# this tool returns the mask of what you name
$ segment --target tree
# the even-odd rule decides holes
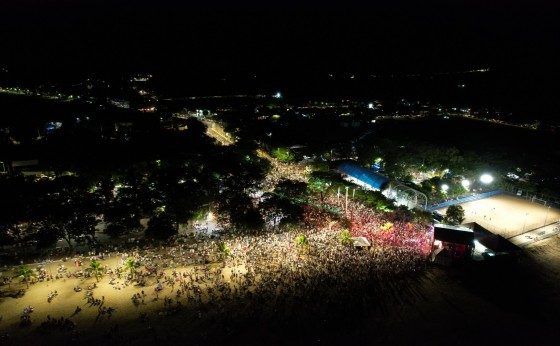
[[[310,178],[308,184],[308,188],[311,192],[315,193],[319,193],[320,197],[321,204],[323,203],[325,195],[329,189],[332,185],[333,178],[334,178],[332,174],[328,173],[320,172],[314,172]]]
[[[27,265],[21,265],[16,271],[16,276],[17,276],[23,280],[21,281],[25,281],[28,288],[29,288],[29,279],[30,277],[34,277],[36,276],[36,272]]]
[[[443,220],[445,224],[453,225],[457,225],[462,224],[465,218],[465,213],[463,207],[459,205],[452,205],[447,208],[446,214]]]
[[[222,242],[217,244],[220,255],[224,258],[226,258],[231,254],[231,250],[228,245],[224,242]]]
[[[302,248],[306,247],[308,244],[308,240],[306,236],[302,234],[302,235],[297,236],[295,239],[295,243],[297,247]]]
[[[251,197],[246,194],[234,194],[233,196],[224,198],[219,207],[220,209],[219,213],[222,224],[230,224],[235,230],[246,231],[253,231],[261,229],[264,225],[264,220],[259,210],[253,204]]]
[[[99,283],[100,278],[103,274],[103,270],[101,266],[101,262],[94,260],[92,261],[91,261],[90,265],[92,272],[96,278]]]
[[[185,122],[186,125],[189,133],[193,135],[202,137],[205,133],[207,129],[207,126],[202,122],[196,118],[192,117],[189,117]]]
[[[282,197],[294,200],[301,201],[305,200],[308,186],[307,187],[307,183],[303,182],[295,181],[287,179],[284,179],[279,181],[274,190],[276,194]]]
[[[70,249],[72,248],[72,241],[80,242],[87,241],[91,243],[96,242],[95,235],[95,227],[98,223],[95,210],[96,208],[94,194],[89,192],[83,181],[75,177],[62,177],[55,180],[44,183],[42,187],[45,191],[44,196],[40,199],[35,207],[34,213],[36,218],[41,220],[38,224],[38,228],[39,232],[46,232],[47,235],[39,237],[39,240],[46,245],[54,239],[62,238],[67,242]]]
[[[79,243],[86,241],[93,244],[96,241],[95,236],[95,227],[98,222],[93,214],[76,212],[68,214],[64,212],[58,213],[54,210],[52,215],[48,216],[38,224],[38,229],[41,234],[38,235],[39,244],[43,247],[56,241],[56,239],[61,238],[67,242],[69,248],[73,249],[72,241],[75,241]]]
[[[129,257],[125,263],[124,267],[126,272],[127,270],[132,277],[135,273],[135,271],[138,266],[138,265],[134,258],[130,257]]]
[[[339,240],[342,245],[351,245],[353,241],[352,240],[350,232],[347,230],[343,230],[339,235]]]
[[[97,239],[95,238],[96,226],[99,223],[94,214],[87,212],[76,212],[73,219],[66,226],[66,232],[69,233],[74,240],[79,243],[84,242],[84,241],[88,243],[93,244],[97,243]]]
[[[60,237],[58,229],[51,227],[43,227],[44,225],[42,222],[38,223],[39,227],[39,231],[33,235],[33,239],[37,241],[36,245],[37,249],[44,249],[49,248],[56,244]]]
[[[104,219],[107,224],[107,226],[104,232],[113,238],[117,238],[120,236],[140,227],[140,208],[136,205],[127,203],[118,199],[104,212]]]
[[[0,191],[2,191],[2,198],[0,198],[0,219],[1,224],[0,231],[2,244],[13,244],[11,243],[21,244],[26,241],[25,235],[29,229],[25,230],[25,224],[31,225],[35,218],[33,212],[37,203],[37,192],[40,186],[25,178],[26,177],[3,177],[0,180]]]
[[[278,147],[278,148],[272,151],[272,153],[278,160],[288,162],[294,161],[295,158],[292,151],[288,148],[283,147],[283,148]]]
[[[303,206],[295,200],[289,199],[273,193],[264,193],[261,198],[261,202],[259,204],[259,208],[267,224],[277,226],[289,224],[297,224],[303,219]]]
[[[169,216],[164,213],[160,213],[152,218],[148,221],[148,226],[145,232],[146,237],[158,239],[165,240],[174,235],[178,234],[178,227],[177,223],[172,220]]]
[[[418,223],[430,224],[433,220],[433,216],[431,212],[424,210],[414,209],[412,210],[413,218],[413,222]]]

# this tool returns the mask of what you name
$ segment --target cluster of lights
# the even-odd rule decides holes
[[[493,182],[494,178],[489,174],[482,174],[480,178],[480,182],[484,184],[489,184]],[[464,179],[461,182],[461,184],[467,191],[472,183],[467,179]],[[441,189],[445,194],[449,189],[449,185],[445,184],[441,184]]]

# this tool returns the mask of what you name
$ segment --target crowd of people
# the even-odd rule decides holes
[[[198,322],[192,325],[222,329],[228,337],[248,327],[246,321],[262,323],[274,321],[268,325],[282,329],[315,319],[334,320],[343,316],[354,316],[382,314],[389,309],[389,304],[410,303],[414,298],[414,280],[425,267],[432,234],[429,226],[406,222],[372,210],[352,201],[343,216],[328,211],[341,207],[335,197],[331,196],[317,204],[310,203],[305,209],[304,221],[299,229],[282,232],[264,232],[257,234],[233,234],[225,232],[220,239],[175,237],[167,246],[150,246],[130,248],[102,248],[97,256],[81,256],[74,259],[76,270],[65,269],[61,278],[85,278],[75,272],[88,273],[86,261],[120,258],[120,265],[114,268],[105,265],[101,284],[108,283],[117,289],[131,290],[130,304],[137,308],[150,304],[163,304],[154,312],[139,311],[140,321],[150,323],[150,313],[160,316],[180,314]],[[345,225],[342,218],[350,219],[351,236],[365,236],[373,245],[368,250],[341,243],[339,236]],[[105,297],[95,298],[89,286],[85,297],[90,305],[98,307],[99,313],[96,320],[104,316],[110,318],[115,309],[105,305]],[[73,329],[75,324],[55,319],[46,323]],[[219,243],[226,243],[231,252],[227,255],[221,253]],[[304,235],[306,244],[296,244],[295,238]],[[92,275],[84,277],[93,280]]]
[[[264,180],[262,186],[263,191],[272,191],[279,181],[287,179],[288,180],[303,182],[307,182],[309,177],[304,165],[300,164],[287,164],[280,161],[274,158],[267,154],[261,152],[260,156],[267,158],[271,164],[271,168]]]
[[[360,203],[350,200],[345,208],[344,212],[345,217],[349,219],[351,223],[350,230],[353,237],[364,237],[377,246],[394,246],[400,248],[406,248],[410,251],[425,255],[430,254],[433,237],[433,226],[404,220],[392,213],[381,212],[367,207]],[[337,201],[332,196],[326,199],[326,203],[343,209],[342,203]]]

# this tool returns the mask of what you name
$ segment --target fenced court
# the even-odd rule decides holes
[[[544,203],[538,203],[505,193],[486,198],[459,204],[465,209],[465,223],[475,222],[492,232],[506,238],[510,238],[514,236],[560,221],[560,210],[549,206],[545,206]],[[442,208],[437,211],[445,214],[447,208]]]

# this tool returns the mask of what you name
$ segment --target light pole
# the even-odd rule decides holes
[[[347,211],[348,195],[348,191],[349,187],[348,186],[344,187],[346,188],[345,205],[345,212]]]
[[[337,205],[338,205],[340,201],[339,202],[340,196],[340,187],[338,187],[337,198]]]
[[[547,221],[548,217],[549,209],[550,211],[550,205],[549,207],[548,205],[546,214],[545,219],[545,221],[543,226],[546,226]]]

